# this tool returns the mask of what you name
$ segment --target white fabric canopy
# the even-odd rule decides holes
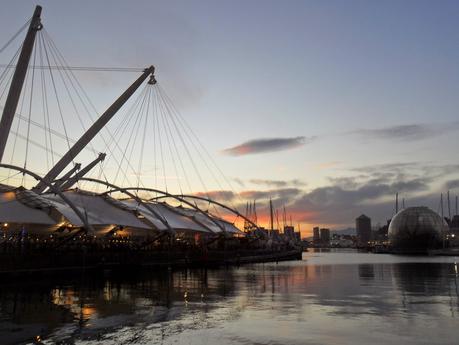
[[[54,225],[57,223],[48,215],[48,211],[29,207],[17,200],[15,192],[11,191],[12,192],[0,193],[0,222],[5,223],[33,224]]]
[[[134,200],[130,199],[128,200],[119,201],[122,202],[122,203],[133,211],[139,212],[139,213],[147,219],[150,223],[154,225],[157,230],[168,230],[167,226],[156,216],[151,212],[146,207]]]
[[[215,221],[216,222],[214,222],[202,213],[194,209],[186,208],[179,206],[181,207],[175,207],[174,209],[175,211],[197,220],[199,222],[208,228],[213,232],[218,233],[222,232],[222,228],[217,225],[216,223],[221,224]]]
[[[165,219],[166,219],[171,228],[178,230],[188,230],[204,232],[210,233],[211,231],[205,227],[197,223],[188,217],[182,214],[166,204],[148,203],[148,206],[154,210],[158,214]],[[151,212],[144,205],[140,205],[134,200],[130,199],[128,200],[124,200],[123,203],[130,205],[134,207],[144,216],[151,221],[155,221],[155,226],[158,221],[159,222],[160,230],[164,230],[168,228]]]
[[[191,208],[173,207],[165,203],[148,203],[148,208],[144,204],[140,204],[135,200],[131,199],[113,202],[100,195],[74,190],[64,192],[65,196],[70,200],[87,219],[89,224],[96,226],[118,225],[126,227],[150,230],[150,226],[138,218],[134,212],[139,213],[158,230],[167,230],[168,228],[155,213],[167,221],[171,228],[177,230],[186,230],[210,233],[220,233],[223,227],[227,233],[238,234],[244,234],[232,224],[214,216],[210,215],[215,223],[203,214]],[[54,208],[74,226],[84,226],[83,222],[70,207],[58,195],[48,194],[38,196],[28,195],[34,192],[22,193],[21,202],[14,191],[0,193],[0,223],[11,223],[47,225],[56,225],[57,221],[50,217],[48,207]],[[151,212],[149,208],[153,209],[156,212]]]
[[[150,229],[150,227],[137,218],[134,214],[116,207],[107,201],[101,196],[79,191],[68,191],[63,193],[69,200],[73,202],[83,215],[87,217],[89,225],[117,225],[136,228],[146,229]],[[67,204],[57,195],[48,194],[43,196],[48,200],[75,226],[83,226],[83,222]]]
[[[227,233],[238,234],[245,234],[232,224],[220,218],[218,218],[209,214],[209,216],[215,221],[213,222],[207,217],[203,214],[194,209],[180,207],[173,208],[181,213],[191,216],[212,230],[213,232],[218,233],[222,232],[222,227]]]
[[[229,233],[241,235],[244,235],[244,232],[239,229],[235,226],[233,224],[221,219],[216,219],[214,218],[216,221],[224,227],[226,232]]]

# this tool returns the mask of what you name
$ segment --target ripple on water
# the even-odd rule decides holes
[[[410,257],[366,254],[351,252],[331,252],[327,253],[306,253],[303,261],[248,265],[237,268],[205,270],[201,269],[126,275],[89,276],[73,281],[37,281],[33,284],[23,283],[3,285],[0,290],[0,344],[33,343],[34,336],[40,336],[44,343],[97,344],[299,344],[451,344],[452,339],[457,339],[459,306],[458,277],[453,258]]]

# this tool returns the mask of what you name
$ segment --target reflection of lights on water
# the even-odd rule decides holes
[[[458,272],[457,262],[454,263],[455,274],[456,274],[457,276]]]
[[[81,310],[81,312],[84,317],[85,318],[89,319],[90,318],[96,313],[96,309],[94,307],[84,306],[83,307]]]

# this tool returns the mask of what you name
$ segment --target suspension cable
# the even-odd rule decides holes
[[[63,116],[63,113],[56,86],[55,80],[53,75],[52,70],[49,70],[50,77],[52,82],[54,92],[56,99],[59,112],[67,143],[68,148],[70,151],[70,143],[68,139],[68,135]],[[40,35],[43,41],[43,43],[45,54],[46,60],[49,66],[50,65],[51,65],[48,52],[47,46],[45,41],[44,40],[44,35]]]
[[[34,88],[35,70],[33,67],[32,69],[31,85],[30,92],[29,106],[28,117],[29,121],[27,127],[27,135],[26,146],[24,164],[24,170],[28,169],[27,168],[27,164],[29,151],[30,127],[30,122],[32,114],[33,94]],[[35,66],[36,62],[37,49],[34,49],[33,62],[33,66]],[[34,41],[34,48],[36,45],[36,41]],[[24,174],[25,178],[26,174]]]
[[[32,18],[29,18],[23,26],[7,41],[1,49],[0,47],[0,54],[12,43],[25,28],[29,25]]]
[[[129,139],[133,138],[132,144],[128,157],[126,161],[129,162],[133,161],[132,160],[132,156],[135,148],[135,145],[139,136],[140,126],[141,128],[142,120],[144,115],[144,111],[148,94],[148,85],[146,85],[145,88],[146,92],[141,105],[132,131]],[[122,186],[125,182],[128,182],[128,178],[129,177],[125,176],[122,182]],[[127,147],[129,147],[131,140],[129,140]],[[138,172],[134,171],[134,175]],[[135,130],[134,128],[135,125]]]
[[[235,192],[235,188],[233,186],[231,182],[223,172],[205,146],[199,138],[199,137],[178,110],[170,98],[162,87],[158,84],[158,88],[161,94],[170,106],[172,110],[172,114],[176,114],[174,115],[182,121],[178,121],[187,128],[198,144],[204,152],[212,164],[223,179],[229,187],[232,192],[238,197],[241,202],[242,200],[239,194]],[[217,183],[220,185],[217,179],[215,178]],[[238,209],[232,205],[236,210]],[[208,168],[210,171],[212,169]]]
[[[140,155],[138,169],[137,184],[137,188],[139,188],[140,184],[140,179],[142,168],[144,151],[146,135],[148,123],[149,113],[151,98],[152,88],[147,85],[148,91],[148,99],[147,103],[146,114],[143,127],[143,133],[142,137]]]
[[[180,193],[182,195],[184,194],[183,191],[180,180],[180,178],[177,166],[173,148],[174,147],[177,154],[179,160],[180,160],[180,156],[178,152],[174,138],[171,132],[171,131],[167,118],[164,114],[164,112],[161,112],[162,120],[165,134],[168,145],[169,151],[172,161],[174,169],[175,174],[177,178],[177,182],[179,187]],[[156,96],[156,91],[155,93],[155,98]],[[171,145],[171,141],[172,143],[174,145]]]
[[[53,70],[66,71],[74,71],[97,72],[131,72],[136,73],[143,72],[145,68],[129,67],[95,67],[75,66],[71,66],[49,65],[36,65],[35,69]],[[0,64],[0,68],[15,68],[17,65]],[[27,68],[31,68],[30,66]]]
[[[110,146],[108,146],[111,142],[120,153],[124,152],[123,151],[119,144],[117,139],[111,132],[108,128],[105,128],[110,140],[107,140],[101,131],[100,135],[104,143],[107,147],[109,151],[111,156],[119,167],[121,166]],[[77,87],[75,90],[80,98],[81,97],[77,89],[79,89],[86,100],[95,113],[98,114],[98,112],[91,100],[79,81],[71,69],[69,72],[73,78]],[[60,58],[63,63],[63,65],[68,66],[68,64],[62,54],[59,50],[47,31],[44,28],[43,31],[50,43],[60,57]],[[86,106],[84,102],[82,103],[86,110],[91,121],[95,121],[91,113]],[[127,165],[134,173],[135,170],[129,161]],[[126,171],[123,171],[123,175],[127,176]]]

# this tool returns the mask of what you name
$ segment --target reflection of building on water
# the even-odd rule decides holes
[[[363,280],[373,280],[375,277],[374,266],[376,265],[370,264],[360,264],[358,267],[359,273],[359,277]]]
[[[202,269],[102,276],[86,276],[78,279],[55,281],[44,280],[10,286],[0,286],[0,339],[15,339],[15,343],[25,342],[37,335],[50,342],[65,341],[77,338],[96,339],[106,333],[114,333],[127,324],[140,326],[142,332],[154,332],[165,325],[169,332],[174,329],[180,331],[182,323],[200,328],[213,327],[215,320],[225,322],[239,318],[244,311],[263,310],[270,317],[315,317],[305,315],[305,310],[316,310],[317,306],[328,313],[360,316],[364,313],[389,316],[395,314],[410,312],[423,313],[432,317],[458,312],[457,267],[451,263],[398,263],[374,264],[363,261],[354,265],[344,260],[338,264],[330,262],[300,264],[296,262],[245,266],[238,269],[210,270]],[[36,328],[36,319],[41,321],[40,327]],[[366,254],[357,254],[354,260]],[[426,299],[428,303],[418,304]]]

